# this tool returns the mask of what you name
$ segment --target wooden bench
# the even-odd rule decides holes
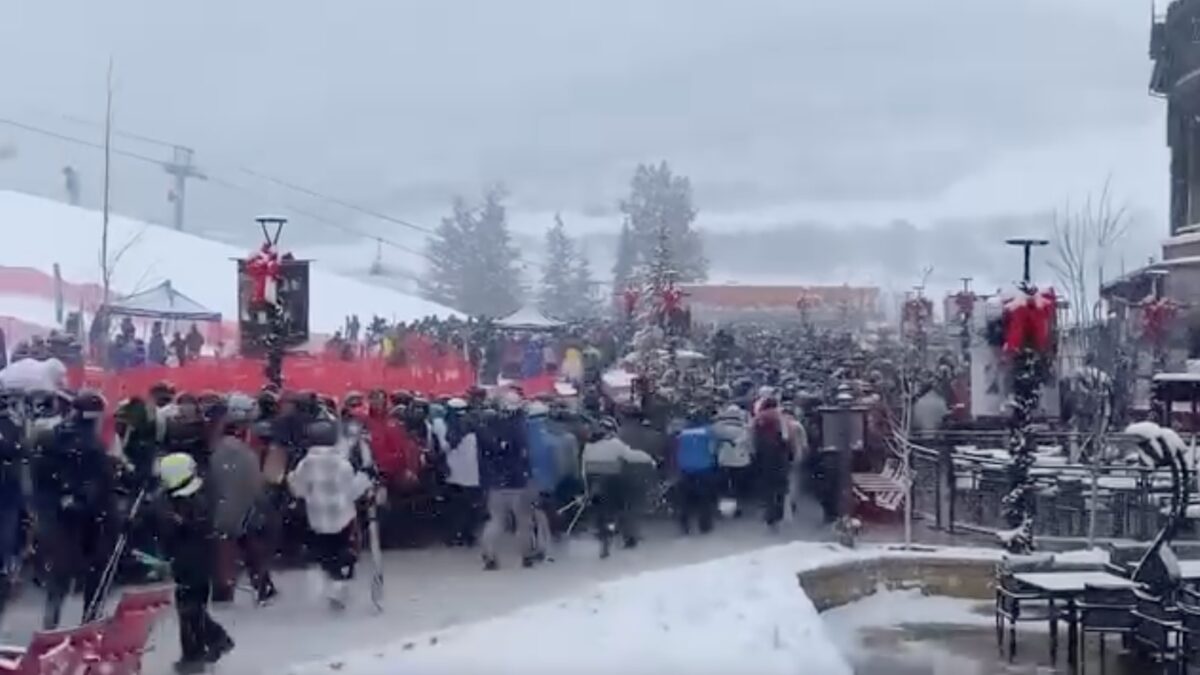
[[[901,462],[893,458],[888,460],[880,473],[852,473],[851,478],[854,495],[860,502],[868,503],[887,511],[897,511],[903,503],[911,482]]]

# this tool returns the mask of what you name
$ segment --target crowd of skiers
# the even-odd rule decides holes
[[[231,602],[239,590],[238,569],[244,566],[255,603],[269,603],[278,594],[270,570],[302,556],[323,572],[330,607],[345,608],[360,553],[371,545],[364,527],[376,511],[385,546],[421,540],[412,533],[437,536],[449,546],[477,547],[485,571],[501,567],[504,537],[513,536],[521,565],[529,568],[553,559],[556,540],[592,528],[606,558],[615,542],[631,548],[640,543],[640,518],[649,511],[669,512],[684,533],[712,531],[719,515],[736,518],[755,506],[772,530],[792,514],[807,463],[808,437],[795,383],[776,373],[750,373],[758,359],[742,350],[741,361],[724,366],[737,376],[701,399],[674,406],[665,415],[644,403],[524,397],[516,387],[472,388],[459,396],[427,399],[408,391],[349,393],[339,401],[312,391],[280,391],[269,387],[253,395],[177,392],[167,383],[112,406],[94,392],[67,393],[56,387],[0,390],[0,606],[18,580],[34,576],[46,590],[45,628],[57,627],[72,586],[83,592],[85,613],[101,606],[114,570],[125,576],[170,575],[175,584],[182,653],[179,672],[197,672],[233,648],[233,641],[208,612],[208,602]]]

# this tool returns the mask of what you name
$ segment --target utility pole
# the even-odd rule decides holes
[[[163,164],[164,171],[174,177],[174,185],[169,195],[169,200],[173,203],[174,209],[173,224],[176,230],[182,231],[184,227],[186,192],[186,181],[190,178],[205,180],[206,176],[193,165],[194,150],[177,144],[173,148],[173,160]]]
[[[106,305],[109,300],[111,273],[108,251],[110,200],[111,141],[112,129],[112,80],[113,62],[110,56],[107,74],[106,87],[106,107],[104,141],[104,167],[102,209],[102,227],[101,256],[103,295],[101,302]]]

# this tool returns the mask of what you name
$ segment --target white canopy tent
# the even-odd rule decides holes
[[[194,300],[173,288],[169,279],[150,289],[106,304],[105,308],[111,315],[170,320],[221,321],[221,314],[210,310]]]
[[[563,322],[547,317],[536,306],[526,305],[512,314],[497,321],[497,326],[510,329],[537,331],[549,331],[564,326]]]

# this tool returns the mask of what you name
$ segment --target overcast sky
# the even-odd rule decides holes
[[[193,146],[199,163],[226,184],[196,185],[189,208],[196,226],[208,229],[291,204],[363,227],[395,232],[393,227],[288,193],[240,172],[245,165],[431,226],[451,194],[502,180],[511,191],[518,225],[540,226],[557,209],[581,227],[612,226],[610,212],[637,162],[665,158],[693,179],[705,226],[766,225],[804,217],[848,221],[905,217],[917,223],[940,216],[1027,212],[1051,208],[1113,176],[1115,190],[1133,206],[1154,213],[1150,226],[1165,233],[1166,180],[1161,101],[1147,96],[1149,3],[1139,0],[203,0],[0,0],[0,116],[98,140],[99,128],[64,118],[102,119],[104,75],[109,55],[116,61],[116,124],[124,130]],[[62,184],[57,171],[68,162],[80,168],[88,201],[98,201],[101,162],[97,152],[0,125],[0,144],[14,144],[18,155],[0,163],[0,186],[52,193]],[[167,220],[166,177],[153,166],[117,159],[114,202],[135,215]],[[122,149],[166,157],[168,149],[120,138]]]

